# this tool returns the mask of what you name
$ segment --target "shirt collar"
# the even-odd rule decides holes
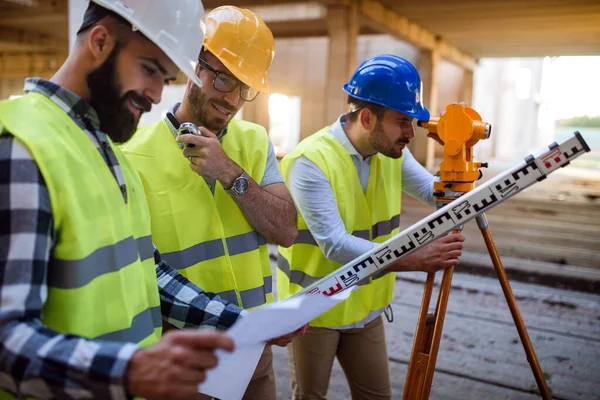
[[[357,156],[362,160],[366,162],[371,158],[369,157],[363,159],[362,155],[356,149],[352,144],[349,139],[344,129],[346,125],[347,121],[347,114],[342,114],[334,124],[330,127],[329,131],[334,137],[348,152],[352,156]]]
[[[73,119],[90,122],[97,131],[100,131],[100,124],[98,114],[89,103],[71,91],[52,82],[39,78],[26,78],[24,86],[24,93],[35,92],[43,95],[47,97],[63,110],[67,114]]]

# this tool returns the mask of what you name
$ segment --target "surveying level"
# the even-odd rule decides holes
[[[434,188],[437,193],[448,191],[464,193],[473,189],[473,182],[481,177],[480,167],[486,168],[488,163],[473,162],[473,148],[480,140],[489,138],[491,134],[491,125],[482,121],[481,116],[474,110],[462,104],[455,104],[447,105],[445,113],[438,117],[432,118],[428,121],[417,121],[418,126],[425,128],[431,133],[436,133],[444,144],[444,158],[440,165],[440,181],[434,183]]]
[[[444,144],[444,158],[440,165],[440,180],[434,183],[437,207],[442,208],[446,205],[455,201],[460,202],[460,198],[474,188],[474,181],[482,177],[480,167],[487,167],[487,163],[473,162],[473,148],[480,140],[490,138],[491,126],[483,121],[476,111],[461,104],[449,104],[442,116],[426,121],[418,121],[418,125],[425,128],[431,133],[437,133]],[[409,365],[404,388],[403,400],[424,400],[429,398],[450,290],[454,266],[444,270],[434,314],[428,313],[436,273],[429,273],[427,277]],[[476,219],[500,282],[503,291],[540,392],[544,399],[552,398],[517,305],[488,226],[485,214],[481,213]],[[510,192],[518,189],[517,182],[506,181],[504,185],[496,185],[500,197],[504,197]],[[458,225],[453,231],[462,231],[462,225]]]

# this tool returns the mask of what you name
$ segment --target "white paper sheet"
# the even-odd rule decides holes
[[[289,299],[268,305],[250,313],[231,327],[228,332],[235,344],[235,349],[233,353],[217,352],[219,364],[216,368],[208,371],[206,381],[199,386],[200,392],[222,400],[238,400],[242,398],[256,367],[261,355],[266,341],[297,330],[331,308],[348,298],[353,290],[360,290],[356,286],[330,297],[320,294]]]

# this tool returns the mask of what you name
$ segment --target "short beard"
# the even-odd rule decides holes
[[[382,121],[378,121],[373,131],[369,135],[368,139],[371,146],[378,152],[387,157],[397,159],[402,157],[403,153],[402,149],[396,149],[395,146],[397,142],[391,142],[385,133],[383,127]],[[408,145],[409,141],[406,139],[401,139],[397,141]]]
[[[135,132],[140,119],[133,115],[126,105],[128,100],[132,100],[143,107],[145,111],[149,111],[152,107],[150,101],[144,97],[140,96],[134,91],[129,91],[121,96],[121,85],[116,76],[116,59],[121,47],[118,42],[109,56],[101,66],[91,72],[87,76],[87,82],[90,93],[90,104],[96,111],[98,115],[100,123],[100,130],[108,135],[114,143],[123,143],[129,140]]]
[[[202,91],[197,85],[192,85],[192,86],[187,97],[188,107],[192,116],[197,124],[206,128],[214,133],[218,133],[225,129],[235,114],[235,109],[232,116],[228,119],[216,118],[209,119],[209,115],[208,108],[211,107],[210,100],[206,94],[202,93]],[[215,104],[228,110],[232,110],[231,109],[231,105],[214,101]]]

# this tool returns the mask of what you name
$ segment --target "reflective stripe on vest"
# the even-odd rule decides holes
[[[183,155],[165,121],[160,121],[139,130],[123,149],[142,178],[152,217],[152,232],[153,240],[166,262],[204,290],[218,294],[223,298],[245,309],[257,307],[273,300],[271,270],[266,240],[252,228],[235,202],[217,180],[213,194],[203,178],[189,168],[189,162]],[[222,142],[223,148],[229,157],[239,165],[257,182],[262,181],[268,153],[268,139],[264,128],[244,121],[231,120]]]
[[[238,291],[242,304],[238,304],[235,290],[232,290],[216,293],[222,298],[245,309],[257,307],[266,303],[268,295],[272,295],[272,276],[264,277],[264,281],[263,285],[252,289]]]
[[[145,338],[153,334],[155,329],[159,329],[162,328],[162,318],[160,306],[156,306],[145,310],[133,317],[132,322],[130,327],[121,330],[108,333],[99,336],[95,339],[101,340],[139,343]]]
[[[325,128],[301,142],[293,152],[282,160],[281,167],[284,179],[288,178],[289,167],[296,158],[304,156],[316,165],[327,177],[334,192],[338,208],[346,229],[353,235],[368,240],[381,243],[399,231],[399,223],[401,192],[401,173],[402,159],[391,159],[378,154],[371,158],[371,168],[366,193],[362,188],[357,174],[347,174],[356,169],[351,157],[339,142]],[[300,213],[298,213],[298,238],[290,248],[279,247],[279,256],[277,264],[277,280],[279,299],[287,298],[339,268],[340,265],[327,259],[318,246]],[[364,319],[371,311],[384,308],[393,299],[394,275],[383,273],[357,283],[361,289],[353,291],[350,298],[311,322],[311,326],[324,327],[345,326]]]
[[[371,233],[367,230],[355,231],[351,233],[352,235],[363,239],[370,240],[370,238],[377,239],[379,236],[388,235],[395,229],[399,228],[400,216],[395,214],[390,220],[378,222],[372,226]],[[306,244],[317,245],[316,240],[309,229],[303,229],[298,231],[298,235],[294,243],[295,244]]]
[[[147,236],[145,237],[136,239],[130,237],[119,242],[114,245],[102,247],[97,249],[91,254],[84,258],[79,260],[64,260],[56,259],[51,261],[50,266],[53,270],[52,274],[48,276],[48,284],[54,287],[66,289],[75,289],[83,286],[100,276],[108,273],[116,271],[134,262],[139,257],[142,262],[153,257],[154,249],[151,237]]]
[[[116,146],[112,146],[126,182],[128,203],[124,202],[122,194],[109,168],[94,144],[69,116],[45,96],[32,92],[18,99],[0,102],[0,122],[7,130],[27,146],[39,168],[49,192],[51,202],[55,239],[54,248],[47,272],[48,294],[42,310],[42,320],[49,328],[62,333],[76,335],[91,339],[100,338],[109,340],[133,342],[148,346],[159,339],[161,331],[160,304],[150,231],[150,218],[142,184],[137,174]]]
[[[216,239],[197,244],[189,248],[180,251],[165,253],[161,254],[167,263],[177,269],[184,269],[201,262],[220,257],[225,255],[225,250],[221,239]],[[231,237],[226,239],[227,246],[230,255],[240,254],[257,250],[261,246],[266,244],[266,239],[254,231]]]

